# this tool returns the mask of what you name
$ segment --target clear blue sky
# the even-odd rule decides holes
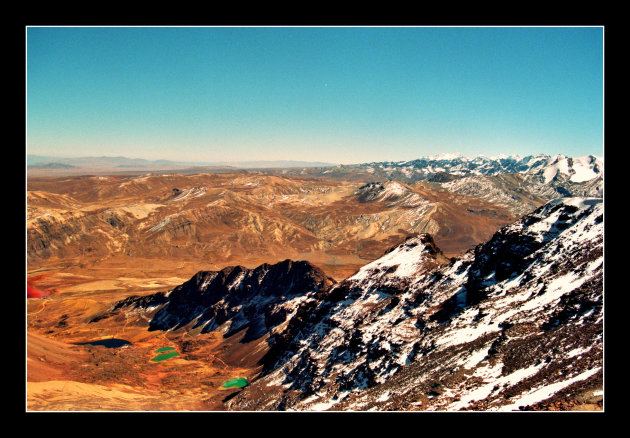
[[[183,27],[113,27],[28,27],[27,32],[27,150],[28,154],[71,156],[121,155],[133,158],[197,161],[298,160],[346,163],[407,160],[440,153],[460,153],[464,155],[530,154],[603,155],[603,29],[599,27],[502,27],[498,28],[354,27]]]

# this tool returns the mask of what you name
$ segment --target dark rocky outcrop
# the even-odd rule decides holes
[[[218,271],[200,271],[189,280],[166,294],[161,293],[143,297],[130,297],[115,304],[114,309],[125,308],[146,308],[162,305],[150,321],[149,330],[167,330],[187,327],[191,329],[201,328],[202,334],[222,327],[226,337],[247,328],[243,343],[259,338],[286,321],[294,313],[296,305],[292,300],[309,297],[333,284],[334,280],[326,276],[324,272],[309,262],[285,260],[276,264],[264,264],[250,270],[242,266],[231,266]],[[222,326],[228,322],[230,326]]]

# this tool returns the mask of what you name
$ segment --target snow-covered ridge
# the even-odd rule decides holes
[[[570,181],[578,183],[592,180],[600,175],[603,171],[603,160],[597,158],[593,156],[588,156],[577,158],[571,158],[559,155],[547,164],[543,170],[544,181],[547,183],[554,179],[559,174],[568,176]]]
[[[390,206],[418,207],[428,205],[429,202],[411,189],[405,185],[397,181],[388,181],[384,183],[369,183],[359,188],[356,193],[360,202],[384,202]]]
[[[384,273],[396,277],[408,277],[418,273],[427,262],[434,262],[437,249],[431,237],[427,234],[409,238],[403,243],[394,248],[380,258],[364,266],[355,274],[347,279],[350,281],[361,281],[369,278],[374,280],[377,273]]]
[[[376,168],[388,173],[399,171],[409,176],[418,174],[425,175],[441,172],[457,175],[495,175],[504,173],[541,174],[546,184],[561,174],[574,183],[589,181],[603,174],[603,159],[592,155],[574,158],[561,155],[552,156],[540,154],[540,155],[521,157],[517,155],[500,155],[493,157],[480,156],[472,158],[463,156],[459,154],[441,154],[432,156],[425,156],[415,160],[411,160],[395,162],[377,162],[360,164],[374,172]]]
[[[427,269],[431,245],[417,238],[408,240],[333,287],[320,300],[298,310],[286,333],[286,344],[267,359],[263,376],[227,404],[232,409],[359,410],[456,410],[460,409],[515,410],[538,404],[557,396],[565,401],[574,391],[601,390],[603,293],[603,201],[591,198],[567,198],[552,201],[495,234],[489,241],[478,246],[459,258]],[[265,397],[251,401],[259,385],[265,385]]]

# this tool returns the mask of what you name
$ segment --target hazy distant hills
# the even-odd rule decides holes
[[[252,161],[230,162],[207,163],[206,165],[215,165],[220,166],[229,165],[238,168],[291,168],[296,167],[300,168],[309,167],[330,167],[338,165],[334,163],[301,161],[283,160],[276,160],[274,161]]]
[[[266,168],[317,167],[328,167],[337,165],[332,163],[283,160],[255,161],[225,162],[197,162],[162,160],[149,160],[137,158],[129,158],[121,156],[77,157],[62,157],[27,154],[27,166],[29,170],[49,170],[53,169],[72,170],[72,174],[82,171],[96,172],[103,171],[112,172],[138,170],[143,171],[168,170],[201,169],[205,167],[237,169]]]
[[[44,156],[27,154],[27,166],[47,166],[53,164],[58,164],[69,165],[75,167],[144,167],[167,166],[175,166],[190,165],[184,163],[165,160],[150,160],[129,158],[121,156],[79,157],[70,157]]]
[[[343,165],[332,163],[289,160],[267,160],[228,162],[224,161],[206,162],[151,160],[118,156],[84,157],[62,157],[27,154],[27,165],[30,170],[43,169],[56,169],[125,171],[136,170],[141,171],[216,168],[243,169],[284,169],[282,175],[322,176],[328,178],[386,180],[394,180],[412,184],[419,181],[446,182],[466,176],[492,176],[502,174],[520,174],[528,176],[536,175],[545,185],[562,178],[572,183],[581,183],[592,180],[603,174],[603,159],[592,155],[576,158],[560,155],[553,156],[541,154],[533,156],[501,156],[489,158],[482,156],[471,158],[455,154],[444,154],[422,157],[411,161],[362,163],[349,165]]]

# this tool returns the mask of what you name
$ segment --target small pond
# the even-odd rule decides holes
[[[179,353],[175,351],[170,351],[172,352],[164,353],[160,354],[154,357],[154,358],[150,360],[154,362],[158,362],[174,357],[179,356]]]
[[[109,338],[110,339],[105,339],[93,341],[78,343],[73,344],[76,345],[87,345],[104,346],[107,348],[118,348],[132,343],[123,339]]]
[[[241,388],[247,386],[247,379],[242,377],[238,377],[227,381],[223,384],[223,388],[234,388],[232,387]]]

